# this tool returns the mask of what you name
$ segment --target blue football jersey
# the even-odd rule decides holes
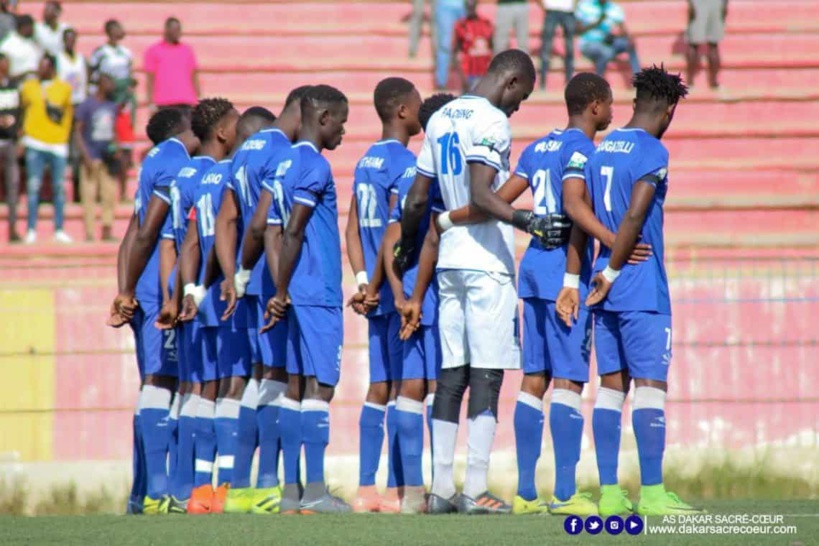
[[[208,170],[217,163],[213,158],[206,156],[196,156],[191,159],[188,164],[182,167],[172,182],[170,190],[171,204],[171,212],[166,222],[166,227],[163,233],[163,238],[174,238],[178,254],[180,251],[187,232],[189,214],[195,203],[195,195],[202,179]]]
[[[310,142],[302,141],[292,146],[290,152],[284,155],[273,180],[264,182],[263,188],[272,194],[273,198],[268,214],[268,225],[286,225],[294,204],[300,204],[314,209],[305,229],[302,249],[292,275],[288,291],[293,305],[332,307],[342,307],[341,247],[338,226],[338,209],[336,188],[329,163]]]
[[[398,195],[398,187],[399,181],[409,169],[414,169],[416,159],[413,153],[396,140],[385,140],[374,143],[359,161],[355,169],[353,190],[356,197],[358,216],[358,230],[362,246],[366,270],[369,278],[373,277],[379,251],[390,216],[390,199],[392,195]],[[380,293],[380,304],[369,315],[374,316],[395,312],[394,299],[389,283],[383,283]]]
[[[276,127],[262,130],[246,140],[234,156],[232,166],[232,175],[229,187],[237,193],[243,225],[248,228],[256,209],[263,181],[272,177],[279,162],[279,155],[290,148],[292,144],[285,134]],[[252,269],[249,285],[245,288],[248,295],[274,294],[275,290],[265,260],[261,257]],[[238,254],[237,269],[240,265],[241,249]],[[245,234],[242,233],[242,242]]]
[[[647,212],[641,232],[640,242],[652,245],[652,253],[648,261],[637,265],[624,265],[622,271],[601,308],[608,311],[651,311],[663,314],[670,314],[671,310],[667,277],[664,265],[663,207],[668,187],[668,151],[660,141],[641,129],[618,129],[606,137],[586,164],[585,175],[591,189],[596,217],[610,230],[616,233],[629,207],[633,186],[641,180],[655,187],[654,199]],[[611,253],[610,249],[603,247],[594,267],[595,274],[606,267]]]
[[[197,226],[201,256],[201,267],[199,283],[203,283],[206,261],[215,244],[215,220],[218,213],[227,184],[231,176],[232,168],[232,159],[225,159],[212,166],[203,176],[194,196],[194,217]],[[244,310],[245,300],[240,298],[237,302],[237,310],[228,322],[221,322],[221,317],[226,307],[226,302],[220,301],[220,284],[224,277],[221,273],[216,280],[209,288],[199,310],[198,319],[206,326],[242,327],[247,327],[247,314]],[[241,221],[237,227],[241,235]]]
[[[564,180],[571,177],[583,177],[585,164],[594,151],[594,144],[581,130],[573,128],[566,130],[555,130],[528,146],[521,155],[515,174],[527,180],[534,196],[534,213],[539,216],[563,212],[563,201],[562,188]],[[520,264],[519,297],[524,298],[536,298],[555,301],[563,285],[568,245],[552,250],[546,250],[538,239],[532,238]],[[591,253],[587,249],[581,269],[581,301],[585,299],[591,272]]]
[[[134,201],[135,212],[140,226],[143,224],[150,199],[155,196],[171,206],[170,186],[182,167],[190,161],[190,155],[182,142],[173,138],[160,143],[150,150],[143,161],[139,171],[137,188]],[[158,303],[162,301],[159,270],[159,253],[157,244],[153,248],[144,270],[136,285],[135,294],[138,301],[144,302]]]
[[[422,217],[416,237],[416,248],[419,254],[431,222],[431,212],[440,213],[446,211],[436,180],[430,185],[427,209]],[[438,307],[438,290],[437,275],[433,273],[432,279],[425,293],[421,311],[422,312],[421,325],[430,326],[437,323]],[[416,169],[412,167],[404,173],[399,183],[399,199],[397,205],[392,211],[390,217],[390,223],[401,222],[403,210],[407,195],[415,179]],[[417,280],[419,264],[416,256],[411,267],[405,271],[402,281],[404,294],[407,299],[412,295]]]

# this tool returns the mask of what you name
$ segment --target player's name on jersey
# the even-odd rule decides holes
[[[469,120],[475,111],[472,109],[459,108],[455,109],[456,108],[445,107],[443,111],[442,110],[442,115],[451,119],[464,119]]]
[[[612,141],[604,140],[597,148],[597,152],[622,153],[630,153],[634,147],[634,142],[624,141]]]
[[[241,150],[260,150],[264,148],[266,143],[265,139],[249,139],[242,145]]]
[[[359,162],[358,167],[361,168],[382,169],[385,160],[383,157],[379,157],[365,156]]]
[[[536,153],[545,153],[559,151],[562,147],[564,141],[554,140],[550,140],[545,142],[541,142],[536,145],[535,150]]]
[[[210,184],[217,185],[221,183],[223,177],[221,173],[208,173],[202,178],[201,184],[205,185]]]

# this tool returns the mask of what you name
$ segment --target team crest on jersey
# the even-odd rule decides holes
[[[583,169],[588,159],[586,156],[579,152],[574,152],[570,158],[568,163],[567,168]]]

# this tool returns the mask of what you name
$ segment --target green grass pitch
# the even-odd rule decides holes
[[[105,546],[152,545],[164,546],[183,545],[255,545],[317,546],[334,545],[357,546],[496,545],[500,546],[613,544],[679,546],[687,545],[752,546],[771,544],[797,546],[819,545],[819,501],[741,501],[707,501],[706,506],[711,514],[765,514],[785,516],[784,524],[797,526],[797,534],[784,536],[738,535],[700,535],[696,536],[670,535],[610,536],[604,532],[596,537],[585,534],[569,537],[563,529],[563,518],[548,516],[507,517],[350,515],[345,516],[84,516],[0,517],[0,544],[7,546],[18,545]]]

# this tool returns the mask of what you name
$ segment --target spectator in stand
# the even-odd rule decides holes
[[[509,49],[510,39],[510,34],[514,28],[516,38],[516,47],[528,53],[528,37],[529,29],[528,24],[529,8],[529,4],[527,0],[498,0],[495,25],[494,46],[494,53],[496,54]]]
[[[16,30],[17,24],[17,18],[15,14],[16,8],[16,0],[0,0],[0,42],[11,32]]]
[[[101,205],[102,240],[113,241],[112,230],[116,197],[116,183],[112,175],[116,162],[115,125],[118,109],[114,101],[115,85],[114,79],[103,72],[98,78],[95,95],[89,97],[81,104],[76,113],[75,131],[82,164],[81,171],[81,191],[86,242],[94,241],[94,224],[97,192],[99,192]]]
[[[406,19],[409,21],[409,38],[410,42],[409,49],[409,57],[414,59],[417,55],[417,51],[419,46],[424,21],[428,19],[424,9],[425,0],[412,0],[412,11]],[[436,32],[434,22],[430,22],[430,27],[431,41],[433,45],[433,53],[436,42]],[[431,4],[434,6],[436,0],[431,0]]]
[[[112,19],[107,21],[104,26],[107,42],[95,49],[90,58],[90,66],[92,81],[96,80],[98,74],[103,73],[107,74],[113,78],[115,83],[114,101],[118,106],[118,115],[116,123],[116,139],[118,147],[119,164],[117,169],[120,191],[120,195],[123,200],[128,198],[126,189],[128,173],[132,163],[132,149],[134,140],[134,128],[136,112],[136,100],[135,81],[132,74],[133,57],[131,51],[120,43],[127,35],[119,21]]]
[[[19,197],[19,174],[17,158],[17,141],[20,113],[18,83],[9,77],[9,62],[7,57],[0,52],[0,161],[3,165],[4,169],[6,193],[6,199],[8,207],[9,237],[9,242],[20,242],[20,237],[16,230],[17,210],[17,205]]]
[[[466,0],[466,17],[459,20],[455,27],[455,55],[460,54],[460,68],[464,92],[469,92],[478,80],[485,75],[492,58],[493,25],[489,20],[480,16],[477,12],[478,0]]]
[[[622,53],[628,53],[631,70],[634,75],[640,71],[640,66],[634,42],[629,34],[625,25],[625,15],[623,10],[617,3],[607,0],[580,0],[575,16],[577,20],[577,31],[580,36],[580,49],[582,54],[595,64],[596,74],[603,77],[609,63]]]
[[[723,38],[728,6],[728,0],[688,0],[688,21],[687,38],[688,42],[687,63],[687,83],[692,87],[694,80],[695,72],[700,59],[700,45],[707,44],[708,76],[708,83],[711,88],[716,90],[719,86],[718,75],[720,68],[720,57],[718,44]]]
[[[62,10],[60,2],[52,0],[45,3],[42,23],[37,23],[35,30],[35,39],[44,51],[56,57],[62,52],[64,44],[64,32],[70,26],[59,21]]]
[[[564,68],[566,85],[574,75],[574,38],[576,27],[576,22],[574,14],[576,0],[542,0],[542,6],[545,12],[545,16],[542,34],[540,78],[540,87],[543,91],[546,87],[546,82],[549,70],[553,42],[557,28],[561,27],[564,40]]]
[[[17,31],[10,32],[0,46],[0,52],[8,58],[10,65],[10,78],[19,81],[36,74],[39,62],[43,53],[42,49],[34,38],[34,19],[28,15],[22,15],[17,18]]]
[[[46,53],[40,61],[37,77],[27,80],[21,88],[21,103],[23,115],[23,136],[22,143],[25,147],[25,156],[27,179],[28,207],[28,230],[25,240],[26,244],[33,244],[37,238],[36,227],[39,202],[39,196],[46,164],[50,168],[53,192],[55,233],[54,240],[63,243],[72,242],[71,238],[63,231],[65,198],[64,175],[68,154],[68,146],[73,116],[71,85],[56,77],[56,58]]]
[[[144,64],[147,78],[146,82],[149,107],[152,112],[160,108],[171,107],[189,108],[197,103],[200,92],[196,61],[193,49],[188,45],[180,42],[182,32],[180,20],[172,17],[166,20],[163,39],[149,48],[145,53]]]
[[[437,90],[446,90],[450,72],[450,65],[453,55],[453,40],[454,28],[457,21],[465,16],[464,0],[434,0],[434,22],[438,40],[436,48],[435,77],[435,86]]]
[[[77,32],[71,28],[67,28],[64,32],[63,37],[64,47],[57,57],[57,77],[72,86],[72,102],[75,114],[79,105],[83,103],[88,94],[87,84],[88,76],[87,66],[84,56],[76,51]],[[72,173],[73,194],[75,202],[79,202],[79,158],[76,138],[73,131],[69,149],[69,161]]]

